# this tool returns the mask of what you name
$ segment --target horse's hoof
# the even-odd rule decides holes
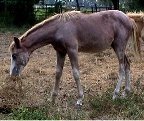
[[[116,91],[114,91],[112,99],[114,100],[118,98],[118,94],[120,94]]]
[[[76,104],[76,108],[79,109],[81,109],[82,105],[82,100],[78,100]]]
[[[54,105],[55,104],[55,100],[51,98],[48,98],[46,101],[51,104]]]
[[[52,106],[53,105],[55,104],[55,99],[51,99]]]
[[[118,95],[114,94],[112,98],[114,100],[116,100],[118,97]]]
[[[82,108],[82,104],[76,104],[75,106],[77,110],[78,108],[78,110]]]
[[[122,93],[121,97],[124,99],[127,98],[130,94],[130,93],[129,89],[128,91],[126,90]]]
[[[124,92],[126,91],[124,91],[121,96],[122,99],[125,99],[127,96],[128,95]]]

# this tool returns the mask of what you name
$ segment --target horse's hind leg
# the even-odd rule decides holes
[[[114,50],[118,58],[119,62],[119,77],[118,82],[114,91],[113,98],[113,99],[117,98],[118,94],[119,94],[120,88],[122,84],[122,82],[125,78],[125,71],[124,56],[124,46],[120,46],[116,43],[112,43],[112,47]]]
[[[78,50],[75,48],[72,48],[68,49],[68,56],[69,56],[72,68],[74,78],[77,86],[78,92],[78,99],[76,104],[78,105],[76,106],[81,106],[82,104],[82,100],[84,96],[83,94],[83,90],[81,85],[80,82],[79,68],[78,61]]]
[[[130,91],[130,65],[129,60],[128,60],[126,55],[124,56],[125,70],[125,75],[126,79],[125,86],[125,90],[123,94],[123,97],[127,96],[127,95]]]
[[[66,53],[61,53],[57,51],[57,61],[56,70],[55,83],[54,88],[52,94],[52,102],[55,103],[56,96],[58,95],[59,86],[60,80],[61,77],[64,64],[65,58]]]

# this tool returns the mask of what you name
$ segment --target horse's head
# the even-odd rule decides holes
[[[11,60],[10,75],[13,76],[19,76],[21,72],[26,65],[29,59],[29,54],[26,48],[22,46],[22,45],[19,39],[15,37],[14,36],[14,40],[10,46]]]

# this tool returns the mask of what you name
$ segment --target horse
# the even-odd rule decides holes
[[[60,79],[62,75],[63,68],[66,54],[67,54],[70,60],[74,79],[76,83],[78,92],[78,98],[75,104],[81,106],[84,97],[82,85],[81,85],[79,68],[78,59],[78,52],[94,53],[103,51],[109,48],[113,48],[113,49],[117,56],[119,63],[119,75],[118,82],[114,91],[113,95],[113,99],[117,98],[120,90],[121,85],[123,80],[125,80],[125,91],[124,95],[127,95],[130,90],[130,64],[128,59],[125,53],[127,43],[129,38],[132,37],[133,42],[135,46],[135,52],[139,49],[138,42],[135,38],[135,28],[133,23],[129,17],[121,11],[115,10],[107,10],[109,11],[104,11],[96,13],[87,14],[77,11],[73,11],[57,14],[37,24],[27,31],[20,37],[15,37],[11,44],[9,48],[11,57],[10,76],[19,76],[24,68],[26,66],[33,51],[43,46],[50,44],[52,45],[56,52],[57,60],[56,69],[55,82],[52,93],[52,102],[54,102],[58,94],[59,88]]]
[[[126,14],[131,18],[134,19],[135,23],[136,22],[137,27],[137,31],[139,35],[138,34],[138,39],[140,39],[140,41],[144,41],[144,13],[142,12],[137,13],[133,13],[130,12]]]

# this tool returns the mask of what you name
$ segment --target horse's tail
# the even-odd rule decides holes
[[[130,19],[132,23],[133,27],[132,38],[133,46],[135,53],[136,57],[138,55],[141,59],[141,43],[139,37],[140,39],[140,33],[138,32],[138,28],[134,20],[132,19]]]

